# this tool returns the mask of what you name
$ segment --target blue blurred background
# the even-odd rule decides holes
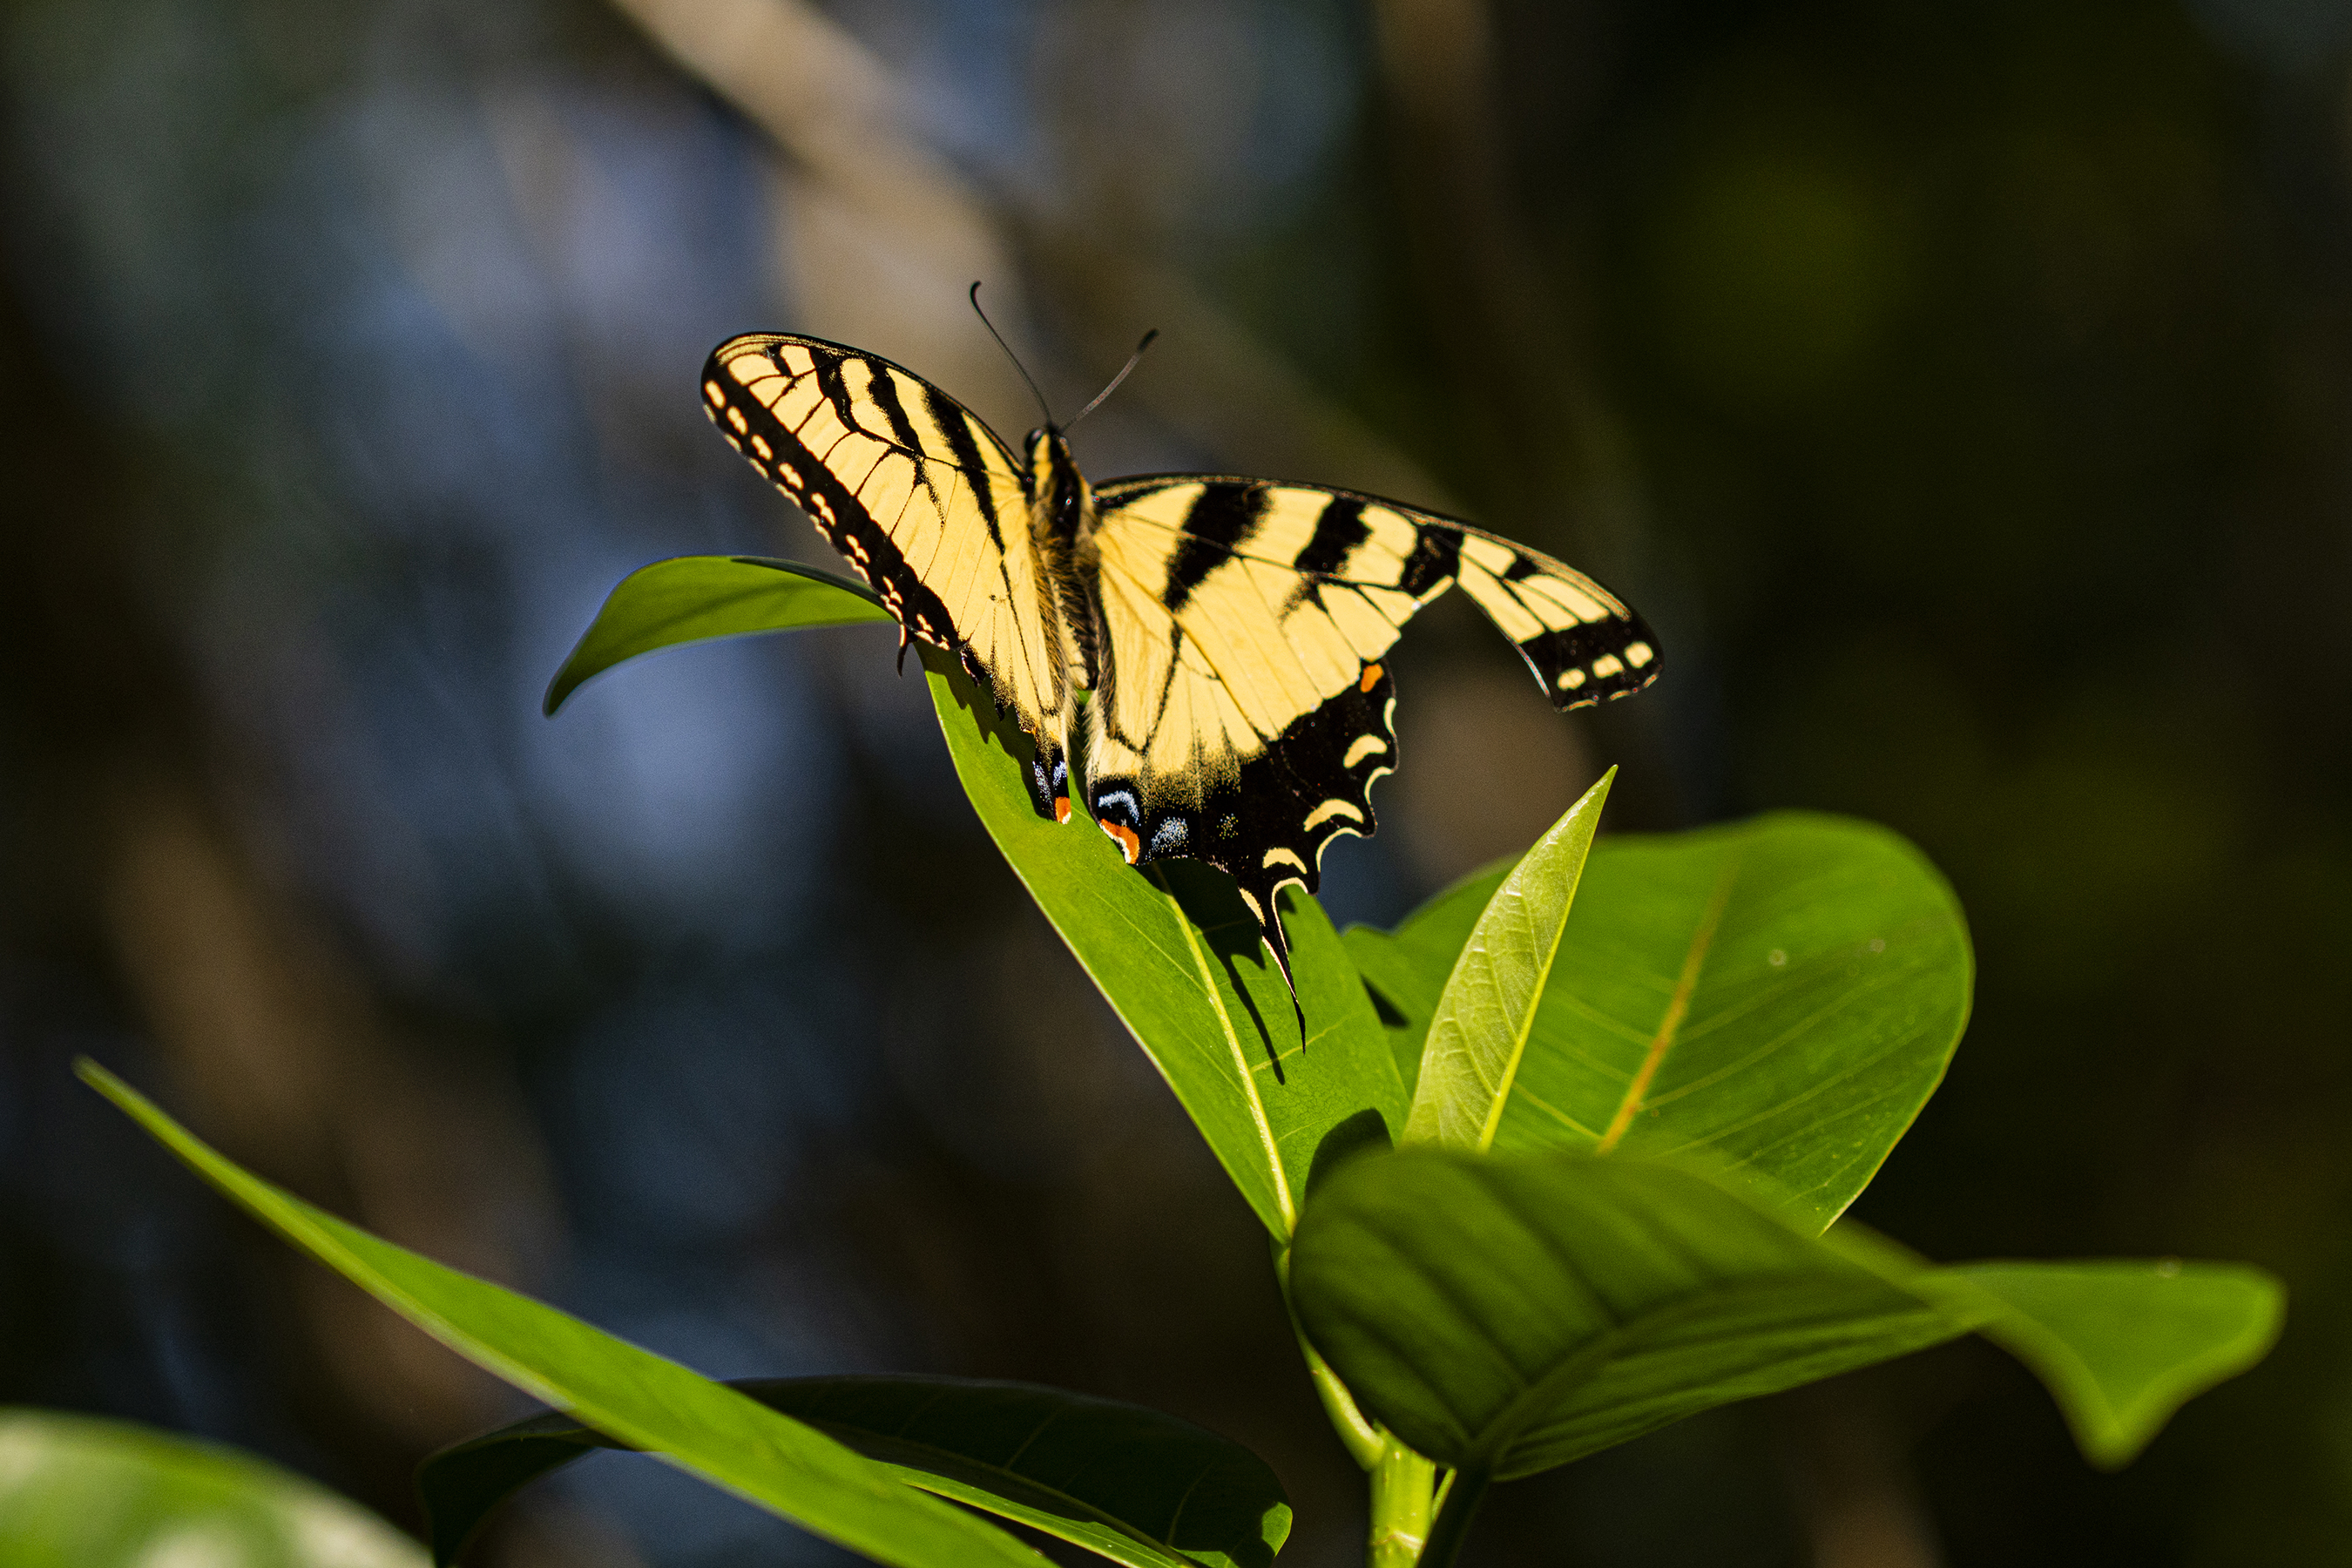
[[[1403,771],[1382,785],[1381,837],[1334,847],[1326,903],[1378,922],[1536,832],[1612,762],[1615,828],[1672,828],[1787,805],[1864,813],[1918,839],[1958,886],[1982,959],[1978,1016],[1946,1086],[1858,1212],[1935,1257],[2176,1252],[2259,1260],[2296,1291],[2289,1337],[2263,1369],[2191,1407],[2131,1471],[2091,1473],[2025,1375],[1969,1345],[1706,1418],[1496,1496],[1474,1561],[1605,1565],[2352,1563],[2352,12],[2319,0],[2094,0],[1932,7],[1911,0],[21,0],[0,13],[0,1398],[148,1419],[278,1457],[415,1527],[414,1461],[520,1408],[512,1396],[231,1215],[69,1078],[86,1052],[154,1091],[237,1158],[400,1241],[538,1293],[718,1376],[891,1368],[1026,1378],[1164,1405],[1258,1447],[1292,1489],[1302,1564],[1359,1560],[1361,1489],[1307,1393],[1254,1222],[969,816],[921,694],[873,627],[682,650],[608,675],[544,721],[542,686],[618,576],[677,552],[827,553],[704,426],[693,389],[703,354],[736,331],[789,327],[891,353],[1017,435],[1034,418],[963,301],[972,278],[1065,412],[1152,325],[1164,341],[1077,443],[1097,476],[1185,465],[1345,483],[1465,513],[1593,568],[1661,630],[1668,678],[1636,702],[1559,721],[1475,616],[1434,613],[1402,650]],[[651,1462],[610,1455],[541,1489],[484,1546],[488,1563],[645,1568],[842,1562],[841,1555]]]

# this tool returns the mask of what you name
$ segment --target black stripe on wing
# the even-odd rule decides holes
[[[1243,899],[1260,923],[1263,937],[1296,997],[1287,943],[1275,896],[1284,884],[1298,883],[1311,895],[1319,889],[1319,858],[1331,839],[1346,832],[1370,837],[1377,826],[1369,789],[1395,765],[1394,678],[1378,663],[1366,666],[1359,681],[1297,720],[1265,750],[1241,763],[1237,775],[1213,784],[1197,808],[1152,805],[1137,780],[1114,774],[1089,780],[1093,815],[1139,865],[1178,856],[1205,860],[1234,877]]]
[[[1201,582],[1245,545],[1261,521],[1265,497],[1261,489],[1213,485],[1204,488],[1187,513],[1177,549],[1169,564],[1161,603],[1172,616],[1181,611]]]

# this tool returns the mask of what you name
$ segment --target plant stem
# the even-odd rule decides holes
[[[1371,1492],[1368,1568],[1412,1568],[1422,1560],[1424,1542],[1429,1537],[1437,1468],[1435,1463],[1385,1433],[1381,1456],[1370,1470]]]
[[[1467,1535],[1470,1525],[1490,1483],[1491,1476],[1483,1472],[1459,1472],[1451,1479],[1443,1507],[1439,1510],[1419,1568],[1451,1568]]]
[[[1307,1340],[1291,1305],[1288,1283],[1289,1258],[1287,1248],[1278,1244],[1274,1247],[1274,1262],[1279,1286],[1297,1344],[1307,1365],[1314,1388],[1336,1432],[1349,1455],[1361,1468],[1370,1471],[1380,1463],[1389,1443],[1386,1434],[1360,1413],[1349,1391]]]

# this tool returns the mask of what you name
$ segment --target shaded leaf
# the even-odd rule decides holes
[[[1835,1245],[1809,1237],[1696,1174],[1643,1162],[1564,1152],[1512,1159],[1417,1148],[1349,1163],[1327,1183],[1301,1226],[1290,1264],[1295,1303],[1307,1334],[1370,1413],[1420,1452],[1455,1468],[1504,1480],[1559,1465],[1713,1406],[1786,1388],[1948,1340],[1969,1325],[1889,1281],[1878,1268]]]
[[[1277,1240],[1288,1239],[1318,1149],[1332,1131],[1367,1110],[1379,1113],[1391,1138],[1403,1123],[1406,1100],[1377,1016],[1337,935],[1316,900],[1286,891],[1283,908],[1306,1029],[1303,1041],[1289,994],[1262,944],[1257,927],[1225,873],[1185,858],[1132,868],[1108,837],[1079,819],[1059,825],[1036,816],[1023,780],[1029,742],[944,657],[924,650],[935,701],[958,774],[976,811],[1019,878],[1167,1080],[1236,1186]]]
[[[656,562],[634,572],[616,585],[548,688],[542,710],[551,716],[578,686],[617,663],[663,647],[754,633],[892,619],[870,589],[847,578],[798,563],[762,557],[691,556]]]
[[[2117,1468],[2134,1458],[2188,1399],[2259,1363],[2276,1339],[2284,1320],[2284,1291],[2273,1278],[2250,1266],[2170,1260],[2104,1260],[2070,1263],[1990,1262],[1958,1267],[1944,1273],[2000,1303],[1980,1330],[2030,1366],[2054,1394],[2084,1454],[2103,1468]]]
[[[1714,1405],[1805,1384],[1979,1330],[2016,1353],[2050,1385],[2094,1463],[2118,1465],[2137,1453],[2185,1399],[2258,1361],[2275,1334],[2282,1305],[2277,1284],[2257,1270],[2229,1265],[2130,1262],[1995,1263],[1939,1269],[1861,1228],[1846,1225],[1818,1239],[1700,1174],[1668,1164],[1572,1152],[1481,1158],[1425,1148],[1352,1162],[1328,1179],[1303,1223],[1290,1259],[1294,1303],[1310,1338],[1371,1415],[1432,1458],[1501,1480],[1565,1462]]]
[[[884,1563],[916,1568],[956,1568],[978,1563],[1033,1568],[1045,1561],[1007,1534],[903,1483],[890,1470],[722,1385],[538,1302],[421,1258],[325,1214],[242,1170],[196,1139],[103,1068],[84,1060],[79,1073],[205,1179],[298,1247],[357,1284],[444,1343],[535,1397],[557,1405],[635,1447],[647,1449],[821,1535]]]
[[[1292,1513],[1275,1473],[1248,1449],[1186,1421],[1142,1407],[1027,1384],[946,1378],[845,1376],[738,1382],[729,1385],[890,1467],[907,1482],[1016,1521],[1134,1568],[1265,1568],[1287,1535]],[[524,1482],[598,1447],[625,1447],[560,1413],[516,1423],[434,1455],[419,1470],[418,1484],[432,1520],[436,1561],[446,1564],[488,1512]]]
[[[1754,1174],[1816,1229],[1826,1226],[1864,1188],[1939,1081],[1968,1016],[1974,965],[1964,921],[1948,887],[1924,857],[1898,836],[1868,823],[1811,814],[1778,814],[1687,834],[1607,837],[1595,844],[1494,1146],[1499,1152],[1580,1147],[1672,1158],[1695,1153]],[[1356,928],[1344,940],[1364,975],[1404,1019],[1403,1031],[1427,1026],[1457,952],[1504,871],[1496,868],[1437,897],[1390,934]]]
[[[1580,799],[1502,879],[1461,948],[1432,1014],[1402,1142],[1438,1144],[1483,1152],[1491,1144],[1508,1100],[1548,983],[1614,772],[1613,767]]]
[[[20,1407],[0,1408],[0,1562],[33,1568],[163,1568],[169,1564],[235,1564],[236,1568],[423,1568],[427,1559],[417,1543],[359,1505],[252,1455],[132,1424]]]

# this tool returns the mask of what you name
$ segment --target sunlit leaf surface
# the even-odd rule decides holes
[[[107,1071],[85,1060],[80,1074],[209,1182],[295,1246],[339,1272],[457,1352],[546,1403],[562,1406],[634,1447],[648,1449],[803,1527],[883,1563],[911,1568],[959,1568],[966,1563],[1035,1568],[1045,1560],[1004,1532],[903,1483],[888,1468],[685,1367],[614,1338],[554,1309],[425,1259],[327,1215],[247,1173],[206,1146]]]
[[[252,1455],[127,1423],[12,1406],[0,1409],[0,1562],[26,1568],[424,1568],[427,1558],[416,1542],[358,1505]]]
[[[1265,1568],[1287,1535],[1292,1511],[1273,1471],[1251,1451],[1202,1428],[1150,1409],[1033,1385],[944,1378],[845,1376],[739,1382],[730,1385],[886,1465],[911,1484],[1024,1523],[1134,1568]],[[446,1563],[482,1519],[519,1486],[594,1448],[624,1446],[559,1413],[513,1424],[435,1455],[419,1471],[419,1488],[432,1518],[436,1560]]]
[[[1392,1140],[1404,1125],[1405,1096],[1381,1026],[1354,967],[1316,900],[1286,892],[1283,905],[1305,1025],[1303,1039],[1290,997],[1229,877],[1183,858],[1130,868],[1111,838],[1079,819],[1057,825],[1034,815],[1017,760],[1026,742],[944,658],[926,658],[940,721],[961,782],[981,818],[1024,884],[1162,1073],[1237,1187],[1277,1239],[1288,1238],[1316,1157],[1333,1135],[1361,1140],[1374,1120],[1380,1141]]]
[[[551,684],[543,703],[550,715],[583,682],[625,659],[680,644],[787,629],[889,620],[890,616],[869,589],[848,579],[798,563],[759,557],[695,556],[659,561],[633,573],[617,584]]]
[[[1866,823],[1809,814],[1781,814],[1686,834],[1603,838],[1595,845],[1494,1146],[1498,1152],[1577,1147],[1660,1156],[1696,1155],[1754,1173],[1816,1227],[1826,1226],[1867,1184],[1938,1082],[1968,1017],[1974,966],[1964,921],[1947,884],[1918,852],[1895,834]],[[1453,961],[1503,870],[1492,869],[1435,898],[1391,934],[1356,927],[1345,940],[1367,978],[1413,1029],[1433,1016]]]
[[[1435,1004],[1418,1068],[1404,1142],[1484,1151],[1492,1143],[1513,1089],[1611,784],[1613,769],[1579,800],[1502,879],[1481,911]]]
[[[1248,1202],[1277,1239],[1290,1235],[1308,1172],[1337,1128],[1356,1142],[1392,1140],[1402,1129],[1406,1099],[1375,1013],[1320,906],[1292,892],[1283,900],[1306,1030],[1228,877],[1191,860],[1163,861],[1145,871],[1128,867],[1108,837],[1081,821],[1051,825],[1034,815],[1014,759],[1027,740],[999,720],[950,660],[925,647],[925,662],[957,772],[982,821],[1033,896],[1158,1066]],[[627,658],[688,640],[888,617],[864,588],[807,567],[749,558],[691,557],[650,565],[621,583],[549,690],[550,710],[587,678]]]

